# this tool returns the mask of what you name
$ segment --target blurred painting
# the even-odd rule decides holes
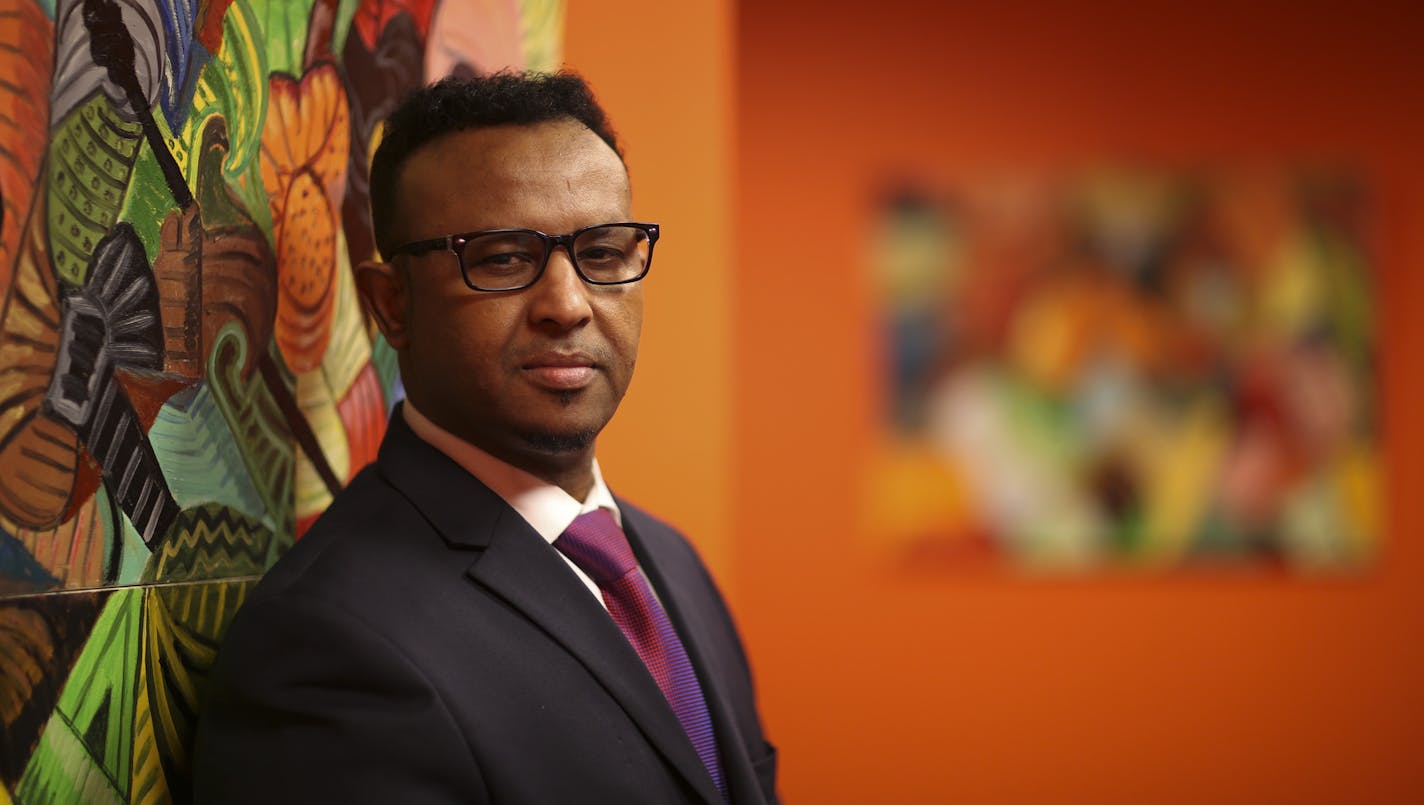
[[[887,552],[905,559],[1059,572],[1147,569],[1266,567],[1308,572],[1349,572],[1368,567],[1381,546],[1382,477],[1376,379],[1373,225],[1367,187],[1349,171],[1278,168],[1195,171],[1111,167],[1037,177],[929,186],[923,181],[892,182],[874,205],[866,264],[876,296],[878,438],[862,475],[861,531]]]

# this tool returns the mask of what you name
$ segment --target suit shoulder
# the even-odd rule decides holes
[[[625,520],[631,520],[633,527],[649,533],[657,533],[659,537],[687,542],[685,535],[676,527],[625,498],[614,495],[616,500],[620,513]]]
[[[408,562],[421,552],[422,544],[437,539],[418,510],[379,474],[373,465],[360,472],[307,531],[268,571],[252,594],[253,599],[279,595],[289,588],[299,586],[308,591],[348,591],[360,588],[363,583],[378,583],[389,571],[390,563],[397,558]]]
[[[641,545],[648,559],[652,559],[662,573],[681,582],[693,579],[706,586],[721,606],[721,595],[713,576],[694,543],[676,527],[624,499],[615,496],[626,528],[634,542]]]
[[[644,543],[655,543],[666,549],[673,549],[691,556],[701,563],[701,559],[695,546],[679,528],[623,498],[615,496],[626,529],[631,529]]]

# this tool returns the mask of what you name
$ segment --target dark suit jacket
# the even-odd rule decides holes
[[[375,463],[361,472],[308,533],[267,573],[235,617],[213,672],[195,746],[195,794],[198,802],[566,803],[721,803],[715,787],[655,682],[607,613],[552,548],[506,503],[441,452],[416,437],[397,412]],[[726,606],[698,556],[680,534],[627,502],[618,500],[629,540],[686,646],[706,694],[733,803],[775,802],[775,751],[762,735],[746,658]]]

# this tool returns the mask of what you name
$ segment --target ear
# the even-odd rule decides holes
[[[385,339],[396,351],[406,348],[408,340],[410,290],[408,284],[408,275],[391,264],[373,261],[363,261],[357,268],[356,281],[359,294],[366,309],[372,315]]]

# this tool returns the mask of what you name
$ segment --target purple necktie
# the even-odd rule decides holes
[[[727,795],[711,720],[696,674],[680,639],[638,565],[625,535],[608,510],[600,508],[580,515],[553,544],[599,586],[608,611],[650,672],[666,698],[724,799]]]

